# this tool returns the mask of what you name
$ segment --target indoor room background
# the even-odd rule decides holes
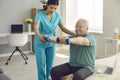
[[[40,0],[0,0],[0,33],[3,33],[10,32],[10,25],[13,24],[23,24],[24,26],[24,32],[25,30],[25,26],[26,28],[24,20],[27,18],[31,18],[31,9],[34,8],[42,8],[42,6],[40,2],[38,1]],[[96,39],[97,43],[97,58],[103,57],[105,56],[104,52],[105,54],[105,43],[104,39],[108,37],[109,37],[113,38],[114,34],[114,29],[117,27],[119,30],[120,32],[120,14],[119,16],[120,12],[120,0],[103,0],[103,33],[93,33]],[[2,39],[0,36],[0,54],[6,54],[12,52],[12,48],[6,44],[5,45],[6,40],[7,39],[3,37]],[[58,10],[57,11],[62,15],[60,16],[64,17],[64,9],[63,11],[64,6],[61,4],[64,4],[64,0],[60,0],[60,5]],[[23,48],[25,50],[29,50],[29,44],[30,43],[26,44]],[[58,35],[62,35],[62,33],[58,27],[57,31],[56,31]],[[66,18],[63,18],[63,21],[65,21],[64,19]],[[113,50],[111,49],[112,50],[108,52],[110,52]],[[60,45],[59,47],[61,47]]]

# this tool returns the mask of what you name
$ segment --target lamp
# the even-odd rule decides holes
[[[114,30],[114,37],[116,40],[117,36],[117,35],[119,32],[118,28],[116,27]]]
[[[119,33],[119,32],[118,28],[115,28],[114,33],[117,33],[115,34]]]

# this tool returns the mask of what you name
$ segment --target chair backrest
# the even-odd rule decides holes
[[[6,37],[8,38],[8,44],[11,46],[24,46],[28,41],[28,35],[26,34],[10,34]]]

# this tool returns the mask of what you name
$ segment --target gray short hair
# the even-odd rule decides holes
[[[82,22],[88,27],[89,25],[87,20],[82,18],[78,19],[78,21],[76,23],[76,24],[81,21]]]

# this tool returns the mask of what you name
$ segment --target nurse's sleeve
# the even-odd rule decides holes
[[[40,24],[40,17],[38,13],[35,17],[34,22],[39,22]]]

